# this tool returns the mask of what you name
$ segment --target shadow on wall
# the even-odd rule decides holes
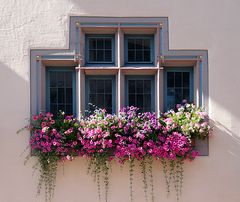
[[[5,127],[9,127],[13,128],[15,124],[23,124],[25,118],[29,117],[30,106],[29,87],[30,87],[29,82],[28,82],[8,66],[7,66],[1,62],[0,63],[0,73],[1,95],[1,106],[0,104],[1,110],[1,114],[4,114],[4,116],[0,116],[0,121],[1,125]]]

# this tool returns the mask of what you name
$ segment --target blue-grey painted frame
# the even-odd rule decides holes
[[[94,65],[99,64],[103,65],[104,64],[105,66],[112,65],[110,66],[115,65],[115,36],[112,34],[86,34],[85,37],[85,51],[86,65]],[[89,39],[92,38],[108,38],[112,40],[112,61],[108,62],[102,62],[104,61],[99,62],[99,61],[94,62],[90,62],[89,59]]]
[[[193,102],[194,94],[194,84],[193,71],[193,67],[165,67],[164,70],[164,111],[165,111],[169,110],[167,108],[168,99],[167,92],[167,73],[170,72],[189,72],[190,74],[190,87],[189,85],[190,91],[190,98],[189,102]]]
[[[88,110],[89,110],[89,81],[92,79],[108,79],[112,81],[112,113],[115,114],[116,112],[116,76],[114,75],[88,75],[87,77],[86,75],[85,82],[85,109]]]
[[[46,111],[50,111],[50,72],[72,72],[72,96],[73,104],[72,102],[73,110],[73,115],[76,116],[76,75],[75,68],[73,67],[46,67]]]
[[[128,65],[149,66],[153,66],[154,64],[155,56],[154,49],[155,51],[154,44],[154,35],[148,34],[125,34],[124,37],[124,62],[126,66]],[[150,39],[150,62],[129,62],[128,59],[128,39],[129,39],[132,38],[137,39],[135,38],[144,39]]]
[[[151,98],[152,96],[151,103],[151,111],[154,112],[155,112],[155,77],[150,75],[145,76],[141,75],[128,75],[130,76],[125,76],[125,106],[129,106],[128,93],[128,81],[131,80],[149,80],[147,79],[151,80]]]

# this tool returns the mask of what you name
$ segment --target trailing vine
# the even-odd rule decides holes
[[[133,202],[133,182],[134,168],[135,167],[134,158],[130,158],[129,163],[129,182],[130,196],[130,201]]]
[[[38,158],[38,162],[33,167],[34,172],[39,165],[40,173],[37,194],[43,189],[45,189],[45,202],[51,202],[54,196],[54,191],[56,183],[56,178],[59,161],[72,160],[77,156],[89,158],[88,162],[87,173],[91,175],[96,183],[99,201],[104,198],[105,202],[108,202],[109,192],[109,174],[111,170],[111,159],[115,159],[122,164],[129,161],[129,177],[130,201],[133,202],[133,177],[136,160],[140,162],[140,166],[142,175],[143,189],[146,202],[150,201],[154,202],[153,158],[161,159],[162,166],[168,196],[171,189],[171,184],[173,184],[177,199],[181,196],[183,185],[183,166],[186,159],[193,160],[198,154],[191,144],[191,138],[205,139],[210,134],[211,128],[209,124],[207,115],[202,109],[197,107],[192,104],[186,104],[177,107],[177,111],[171,110],[158,117],[152,112],[139,113],[137,108],[133,106],[121,109],[118,115],[107,114],[105,109],[98,109],[84,117],[82,117],[78,120],[72,116],[68,116],[61,112],[55,117],[50,113],[36,115],[30,120],[30,124],[23,128],[31,130],[31,135],[29,143],[30,153],[26,158],[26,162],[32,155]],[[102,197],[102,190],[104,190],[104,197]],[[104,188],[100,187],[103,183]]]
[[[146,161],[145,157],[144,157],[141,162],[140,164],[142,176],[143,176],[143,184],[144,194],[146,202],[148,202],[148,185],[147,176]]]

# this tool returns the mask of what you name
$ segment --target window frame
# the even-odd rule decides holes
[[[87,113],[86,109],[87,110],[89,110],[89,81],[92,79],[101,79],[103,80],[108,79],[112,81],[112,114],[115,114],[116,112],[116,100],[117,102],[116,93],[116,76],[114,75],[86,75],[85,80],[85,112]]]
[[[50,111],[50,77],[50,72],[72,72],[72,113],[73,111],[72,115],[76,116],[76,97],[76,77],[75,68],[70,66],[71,67],[48,67],[47,65],[46,70],[46,81],[45,79],[46,87],[45,91],[46,93],[46,98],[45,96],[46,104],[46,111]]]
[[[124,62],[125,66],[137,65],[142,66],[154,66],[155,60],[155,47],[154,34],[124,34]],[[129,62],[128,59],[128,39],[132,39],[130,38],[137,39],[150,39],[150,62]]]
[[[85,34],[85,61],[86,65],[90,65],[88,66],[95,65],[99,65],[97,64],[104,65],[111,65],[111,66],[115,64],[115,38],[114,34]],[[97,38],[101,39],[106,38],[110,38],[112,43],[112,48],[111,46],[112,50],[111,54],[112,58],[112,61],[108,62],[104,61],[89,61],[89,39],[91,38]]]
[[[164,90],[163,94],[164,100],[164,111],[170,110],[167,107],[168,102],[167,89],[168,88],[167,83],[167,73],[170,72],[189,72],[190,74],[190,81],[189,90],[190,88],[189,97],[190,97],[188,101],[189,102],[193,102],[194,98],[194,67],[165,67],[164,70],[163,86]],[[182,104],[180,103],[176,103],[176,101],[175,100],[175,104]]]
[[[128,81],[131,80],[151,80],[151,98],[152,96],[151,105],[151,112],[156,112],[155,105],[155,99],[156,95],[155,90],[155,76],[153,75],[149,75],[145,76],[141,75],[126,75],[125,78],[125,89],[124,87],[125,93],[124,92],[125,96],[125,106],[129,106],[128,89]]]

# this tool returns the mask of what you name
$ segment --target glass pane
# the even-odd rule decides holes
[[[91,80],[93,79],[89,80],[89,93],[96,93],[96,80]]]
[[[50,112],[56,116],[58,112],[57,104],[51,104],[50,107]]]
[[[128,105],[131,106],[135,106],[135,94],[129,94],[128,98],[129,96],[129,101]]]
[[[64,82],[65,84],[64,79],[65,75],[64,77],[65,73],[66,72],[58,72],[57,75],[57,79],[58,87],[64,87]]]
[[[139,93],[143,93],[143,82],[145,81],[141,80],[136,80],[136,92]]]
[[[112,105],[112,95],[110,94],[105,94],[105,108],[108,107],[109,108],[110,107],[111,109]]]
[[[89,94],[89,103],[93,105],[96,105],[96,94]]]
[[[65,86],[68,87],[72,87],[72,72],[65,72]]]
[[[141,50],[137,50],[136,53],[136,62],[143,62],[144,61],[143,56],[143,51]]]
[[[96,104],[98,108],[104,108],[105,107],[104,104],[104,94],[97,94],[97,99]]]
[[[134,62],[135,60],[135,51],[133,50],[128,50],[128,62]]]
[[[135,41],[136,45],[136,49],[142,49],[143,48],[142,43],[143,42],[142,39],[136,39]]]
[[[112,62],[112,51],[110,50],[105,50],[105,62]]]
[[[186,101],[191,101],[190,98],[189,94],[190,96],[190,90],[188,89],[183,89],[183,97],[181,98],[188,100]]]
[[[143,106],[146,108],[151,108],[151,94],[145,94],[143,98]]]
[[[175,91],[175,104],[177,104],[181,103],[183,99],[182,96],[182,89],[178,88],[176,88]]]
[[[138,94],[136,95],[137,101],[136,105],[137,103],[137,107],[142,108],[143,106],[143,95],[142,94]]]
[[[98,80],[96,81],[97,89],[97,93],[104,93],[104,80]]]
[[[60,110],[64,112],[65,112],[65,108],[64,105],[58,105],[58,112]]]
[[[72,88],[66,88],[66,103],[71,104],[72,102]]]
[[[150,50],[150,39],[143,39],[143,48],[146,50]]]
[[[65,111],[67,115],[73,115],[73,108],[71,104],[67,104],[69,105],[66,105],[66,111]]]
[[[105,80],[105,93],[112,93],[112,81],[110,80]]]
[[[64,103],[65,102],[64,97],[64,88],[58,88],[58,103]]]
[[[182,87],[182,72],[175,72],[175,87]]]
[[[96,49],[97,45],[96,47],[96,39],[94,38],[89,38],[89,49]]]
[[[57,85],[57,72],[50,72],[50,87],[56,87]]]
[[[135,93],[135,80],[129,80],[128,83],[128,92],[131,93]]]
[[[145,51],[143,52],[144,56],[143,61],[146,62],[150,62],[151,61],[150,56],[150,51]]]
[[[167,91],[167,96],[174,96],[174,92],[175,92],[174,88],[168,88]]]
[[[97,59],[96,54],[97,56],[96,50],[90,50],[89,53],[89,61],[92,62],[96,61]]]
[[[174,72],[167,72],[167,87],[174,87]]]
[[[100,62],[104,62],[104,50],[97,50],[97,61]]]
[[[135,47],[135,40],[133,39],[128,39],[128,49],[134,49]]]
[[[112,39],[108,38],[110,39],[106,38],[105,41],[105,49],[112,49]]]
[[[144,80],[144,93],[151,93],[151,81],[149,80]]]
[[[97,49],[103,49],[104,47],[104,39],[97,39]]]
[[[190,87],[190,73],[188,72],[183,72],[183,87]]]
[[[50,88],[50,103],[52,104],[53,103],[57,103],[57,88]]]

